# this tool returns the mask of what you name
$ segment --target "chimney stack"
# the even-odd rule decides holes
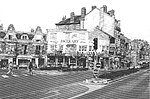
[[[92,10],[94,10],[96,7],[97,6],[92,6]]]
[[[73,12],[70,13],[70,18],[75,16],[75,13]]]
[[[74,18],[75,14],[76,13],[72,12],[70,14],[70,23],[74,23]]]
[[[86,9],[87,8],[83,7],[81,9],[81,17],[83,20],[86,14]]]
[[[0,30],[3,30],[3,24],[0,25]]]
[[[66,20],[66,16],[63,16],[62,21]]]
[[[106,14],[107,12],[107,6],[105,5],[103,5],[103,10]]]
[[[115,14],[114,15],[115,11],[114,10],[110,10],[109,12],[108,10],[108,13],[110,16],[114,16]]]

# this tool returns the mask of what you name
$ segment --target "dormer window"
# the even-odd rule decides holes
[[[28,38],[28,36],[26,35],[22,35],[21,39],[23,40],[27,40]]]
[[[40,42],[42,40],[36,40],[36,42]]]
[[[27,39],[27,36],[23,36],[23,39]]]

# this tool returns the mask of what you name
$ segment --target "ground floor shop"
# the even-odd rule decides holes
[[[46,61],[46,57],[45,56],[39,57],[34,56],[30,55],[26,56],[28,55],[24,56],[26,55],[19,55],[18,57],[17,55],[16,64],[17,65],[20,67],[27,67],[29,62],[32,61],[32,62],[34,65],[34,66],[38,68],[43,66],[44,64],[45,66]]]
[[[1,54],[0,57],[0,67],[5,67],[9,64],[7,63],[13,62],[14,64],[15,60],[15,56],[11,55],[9,55]]]
[[[80,67],[86,67],[86,57],[82,57],[82,58],[79,56],[64,56],[66,55],[62,56],[48,55],[47,58],[47,65],[50,67],[73,67],[73,68],[77,66]]]
[[[7,65],[11,62],[18,67],[27,67],[29,62],[32,61],[35,67],[39,68],[40,67],[41,67],[47,63],[47,57],[46,56],[36,57],[38,56],[26,55],[18,55],[17,57],[15,56],[4,55],[0,55],[0,67],[4,67],[9,66]]]

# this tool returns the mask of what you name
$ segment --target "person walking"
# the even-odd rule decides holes
[[[7,75],[13,75],[13,63],[11,61],[8,65],[8,68],[9,72],[8,70]]]
[[[28,70],[31,75],[33,75],[33,70],[32,72],[33,68],[33,63],[30,61],[28,66]]]

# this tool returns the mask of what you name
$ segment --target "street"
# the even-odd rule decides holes
[[[132,75],[131,73],[131,75],[121,79],[108,84],[109,85],[85,85],[80,83],[86,79],[92,78],[92,73],[91,71],[73,72],[69,72],[59,75],[45,75],[39,74],[24,76],[24,72],[20,71],[15,71],[16,76],[18,73],[18,76],[14,77],[4,78],[0,77],[0,99],[69,99],[67,98],[74,99],[124,99],[149,99],[149,71],[141,70]],[[3,73],[1,69],[1,76],[5,71],[6,73],[6,69]]]
[[[43,90],[54,90],[54,88],[58,88],[64,86],[66,88],[68,87],[70,90],[70,84],[77,82],[82,81],[84,80],[92,77],[92,73],[91,71],[73,72],[69,72],[62,75],[45,75],[37,74],[32,76],[30,75],[26,76],[20,72],[16,71],[15,75],[16,74],[20,75],[18,77],[14,77],[4,78],[0,77],[0,98],[17,98],[21,96],[22,96],[33,95],[31,96],[26,99],[31,98],[33,98],[33,96],[36,96],[32,94],[34,93],[38,94]],[[80,90],[80,86],[81,85],[77,86],[79,89],[77,90],[79,93],[77,94],[80,94]],[[3,73],[1,69],[1,75],[5,73],[6,71],[5,69]],[[85,91],[89,89],[85,88]],[[39,97],[38,95],[36,98]],[[62,88],[61,88],[61,89],[65,90]],[[76,83],[75,86],[76,87]],[[81,87],[83,87],[82,85]]]
[[[150,98],[149,96],[150,92],[150,88],[149,84],[150,86],[149,76],[150,72],[149,71],[143,72],[144,71],[137,73],[134,75],[129,76],[126,78],[122,80],[120,80],[116,82],[112,83],[107,86],[103,87],[103,88],[92,92],[81,96],[74,99],[148,99]]]

